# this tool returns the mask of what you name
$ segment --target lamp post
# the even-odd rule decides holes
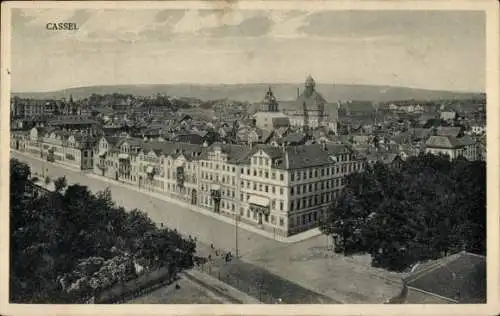
[[[239,255],[238,242],[238,226],[239,216],[235,211],[235,239],[236,253],[236,257],[237,259]]]

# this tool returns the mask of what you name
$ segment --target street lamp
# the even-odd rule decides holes
[[[238,242],[238,230],[239,214],[238,215],[235,211],[235,239],[236,253],[236,257],[237,259],[239,255]]]

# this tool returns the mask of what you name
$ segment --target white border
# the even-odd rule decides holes
[[[396,315],[493,315],[499,312],[499,246],[499,181],[498,164],[500,139],[498,126],[499,112],[499,53],[499,5],[497,1],[483,1],[477,0],[463,1],[359,1],[220,1],[205,2],[193,1],[161,2],[99,2],[93,1],[81,2],[2,2],[1,19],[1,82],[0,147],[2,168],[0,168],[0,198],[2,202],[0,248],[2,254],[0,266],[0,313],[6,315],[91,315],[102,313],[124,315],[233,315],[237,314],[256,315],[343,315],[347,314],[366,315],[373,314]],[[10,52],[10,8],[63,8],[136,9],[144,8],[197,9],[220,9],[231,10],[260,9],[347,10],[351,9],[376,10],[466,10],[485,11],[487,15],[487,86],[487,145],[488,177],[487,181],[488,221],[487,247],[488,303],[483,305],[214,305],[48,305],[22,305],[8,304],[8,218],[9,141],[10,93],[10,77],[8,73],[11,59]]]

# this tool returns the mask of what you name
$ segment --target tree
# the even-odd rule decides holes
[[[339,237],[339,247],[345,254],[366,252],[372,255],[372,264],[394,270],[403,270],[421,260],[433,259],[461,250],[465,250],[481,254],[485,253],[486,205],[485,189],[486,183],[486,170],[484,162],[470,162],[464,159],[449,161],[446,157],[424,154],[407,159],[397,170],[380,163],[368,167],[362,172],[350,175],[346,180],[347,184],[338,200],[330,208],[329,215],[321,227],[322,233]]]
[[[67,187],[67,181],[65,176],[61,177],[60,177],[55,180],[54,181],[55,190],[57,193],[61,193],[62,190]]]
[[[10,298],[12,302],[33,303],[74,303],[93,295],[128,276],[133,260],[150,262],[149,268],[168,266],[174,272],[191,266],[196,245],[190,240],[186,240],[175,231],[158,229],[146,213],[139,210],[128,211],[114,203],[109,189],[93,194],[87,187],[79,185],[69,185],[63,193],[59,188],[67,186],[63,177],[56,180],[57,193],[50,193],[34,199],[27,190],[30,186],[29,167],[11,159],[11,200],[10,223],[11,234],[10,245]],[[105,262],[97,276],[89,276],[82,271],[81,265],[94,261],[95,257]],[[80,289],[77,291],[64,292],[62,284]],[[91,279],[85,281],[85,276]]]

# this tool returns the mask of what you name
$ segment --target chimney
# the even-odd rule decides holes
[[[325,152],[327,149],[326,143],[324,140],[322,143],[322,147]]]

